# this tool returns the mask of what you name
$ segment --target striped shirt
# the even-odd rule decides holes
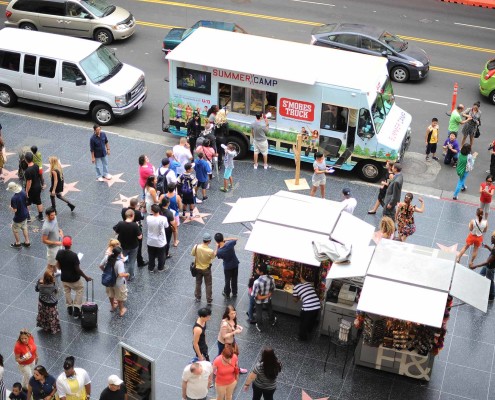
[[[254,297],[257,304],[268,303],[271,298],[262,299],[264,300],[257,299],[257,295],[265,296],[269,293],[274,291],[275,287],[274,280],[271,276],[267,275],[261,275],[254,283],[252,292]]]
[[[293,297],[299,297],[302,301],[302,311],[311,311],[320,309],[321,307],[320,301],[317,295],[315,290],[314,285],[309,282],[305,282],[296,285],[293,289]]]

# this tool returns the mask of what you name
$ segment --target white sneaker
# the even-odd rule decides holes
[[[265,170],[270,168],[272,167],[268,165],[266,164],[265,163],[264,168]]]
[[[105,180],[106,178],[107,180],[112,178],[112,175],[108,174],[104,176]]]
[[[99,177],[98,176],[97,181],[102,182],[106,181],[105,180],[103,177]]]
[[[57,269],[54,274],[54,276],[60,276],[61,275],[61,271]]]
[[[196,202],[197,204],[201,204],[203,201],[201,199],[197,198],[196,197]]]
[[[253,165],[255,170],[256,169],[258,168],[258,164],[255,164]]]

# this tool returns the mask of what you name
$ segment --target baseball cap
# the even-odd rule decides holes
[[[6,190],[14,193],[18,193],[22,190],[21,186],[14,182],[9,182],[8,186]]]
[[[346,196],[351,194],[351,190],[348,188],[344,188],[342,191],[343,195],[345,195]]]
[[[65,236],[62,241],[62,245],[66,247],[71,246],[72,246],[72,240],[71,236]]]
[[[110,375],[108,378],[108,384],[115,385],[120,385],[124,382],[116,375]]]
[[[203,241],[211,241],[212,239],[211,235],[209,234],[211,233],[204,233],[203,236]]]

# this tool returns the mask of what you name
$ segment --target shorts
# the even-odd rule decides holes
[[[174,217],[176,224],[177,228],[180,224],[180,217],[181,216],[177,215]]]
[[[426,147],[426,154],[429,155],[431,153],[435,154],[437,150],[437,143],[428,143]]]
[[[28,194],[28,205],[33,205],[31,204],[40,205],[42,204],[41,197],[41,188],[38,190],[30,190]]]
[[[206,182],[202,182],[198,181],[197,186],[198,189],[207,189],[208,184],[207,180]]]
[[[314,180],[313,178],[312,182],[312,186],[317,187],[321,186],[325,186],[326,184],[326,179],[320,180]]]
[[[126,301],[128,296],[128,292],[127,285],[126,286],[125,284],[120,286],[106,287],[106,293],[109,298],[112,298],[118,301]]]
[[[225,168],[224,173],[224,179],[228,179],[230,178],[232,174],[233,168]]]
[[[194,195],[192,194],[183,194],[182,197],[182,201],[183,205],[193,205],[195,204],[194,199]]]
[[[263,155],[267,155],[268,153],[268,140],[262,141],[262,142],[254,140],[253,143],[254,149],[254,153],[257,154],[261,153]]]
[[[480,202],[480,207],[483,211],[485,215],[488,215],[490,210],[490,207],[491,203],[486,203]]]
[[[466,239],[466,245],[470,246],[473,245],[477,248],[481,246],[483,242],[483,236],[477,236],[470,233]]]
[[[56,247],[47,247],[47,263],[50,265],[56,265],[57,263],[56,259],[55,259],[57,252],[62,248],[58,246],[54,246]]]
[[[21,230],[23,230],[27,229],[27,219],[21,222],[13,222],[12,226],[12,230],[17,233],[18,232]]]

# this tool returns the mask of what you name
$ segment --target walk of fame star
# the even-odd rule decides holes
[[[111,179],[105,179],[105,181],[108,185],[108,187],[114,186],[112,185],[115,183],[116,183],[120,182],[125,183],[126,181],[120,179],[120,177],[124,174],[122,173],[118,174],[114,174]]]
[[[44,171],[44,173],[50,172],[50,164],[42,164],[47,168]],[[62,164],[62,163],[59,159],[62,169],[64,169],[71,166],[70,164]]]
[[[17,170],[11,171],[8,170],[4,168],[3,167],[1,177],[5,183],[12,179],[16,179],[18,178],[18,174]]]
[[[129,207],[130,200],[139,196],[137,195],[136,195],[128,197],[121,194],[119,194],[119,199],[112,202],[112,204],[118,204],[122,205],[122,208],[126,208]]]
[[[456,243],[450,246],[446,246],[439,243],[436,243],[440,250],[444,251],[448,253],[453,253],[457,254],[458,250],[457,251],[458,243]]]
[[[64,189],[62,193],[63,196],[70,192],[80,192],[80,190],[74,186],[79,182],[77,180],[76,182],[68,183],[64,183]]]
[[[194,222],[198,222],[202,224],[205,224],[204,218],[205,218],[211,215],[210,213],[201,213],[198,208],[197,206],[196,206],[193,211],[193,216],[192,218],[190,217],[188,212],[186,212],[186,218],[183,222],[185,225],[185,223]]]
[[[303,389],[302,394],[302,400],[329,400],[329,397],[322,398],[318,399],[312,399],[312,397],[310,397]]]

